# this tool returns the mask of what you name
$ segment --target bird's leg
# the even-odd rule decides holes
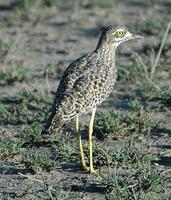
[[[84,158],[84,154],[82,144],[81,137],[81,133],[79,124],[78,115],[76,115],[76,130],[78,135],[78,139],[80,151],[80,155],[83,168],[84,169],[88,171],[89,171],[89,169],[86,165]]]
[[[89,130],[88,128],[89,136],[89,152],[90,166],[90,173],[94,173],[95,171],[93,165],[93,161],[92,146],[92,140],[93,126],[94,120],[96,109],[97,108],[94,108],[92,114],[89,124]]]

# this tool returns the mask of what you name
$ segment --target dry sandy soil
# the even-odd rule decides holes
[[[45,2],[53,2],[51,6],[42,6],[39,0],[32,1],[28,6],[11,0],[6,1],[0,0],[0,68],[5,74],[0,75],[1,79],[7,74],[14,73],[17,66],[24,69],[24,73],[32,78],[20,80],[8,80],[1,84],[0,89],[0,132],[0,151],[1,155],[0,166],[0,199],[4,200],[21,199],[31,200],[46,199],[83,199],[87,200],[118,199],[171,199],[170,179],[171,161],[171,103],[169,97],[171,86],[171,34],[168,34],[154,73],[155,78],[153,86],[157,91],[167,90],[168,94],[166,102],[157,97],[146,95],[144,87],[140,88],[141,82],[148,82],[148,79],[144,79],[142,65],[136,53],[141,56],[143,63],[148,66],[149,75],[156,56],[171,16],[171,0],[147,0],[143,1],[135,0],[120,1],[116,0],[110,1],[87,0],[83,1],[41,1]],[[4,97],[15,95],[24,88],[29,94],[24,102],[36,91],[40,94],[49,93],[50,99],[46,105],[43,100],[39,106],[42,110],[26,110],[26,117],[33,117],[39,111],[44,112],[43,107],[49,107],[52,102],[53,96],[63,72],[70,62],[82,55],[94,49],[97,43],[101,30],[107,25],[122,24],[129,27],[130,31],[144,36],[144,40],[132,41],[121,45],[117,51],[116,61],[120,70],[117,83],[110,97],[98,110],[107,113],[114,111],[131,112],[130,102],[136,99],[144,110],[149,106],[151,119],[158,120],[161,124],[157,128],[151,127],[143,133],[141,128],[135,141],[137,148],[157,155],[159,161],[152,161],[154,170],[165,176],[165,180],[159,181],[160,188],[157,192],[149,188],[149,192],[142,190],[139,194],[137,189],[126,196],[126,185],[116,191],[113,189],[105,189],[111,186],[110,181],[102,181],[102,175],[93,175],[83,172],[80,164],[78,150],[72,154],[72,148],[75,148],[76,139],[73,124],[68,123],[61,131],[62,137],[61,142],[65,140],[64,145],[68,145],[65,155],[66,159],[58,161],[58,157],[55,157],[54,145],[58,151],[60,138],[52,135],[50,143],[48,138],[42,142],[42,138],[32,142],[20,138],[22,144],[18,153],[9,152],[5,142],[16,140],[18,132],[22,132],[25,126],[31,126],[32,122],[21,120],[17,121],[15,117],[22,113],[15,114],[10,109],[20,106],[20,102],[16,105],[4,101]],[[49,170],[45,170],[35,164],[28,163],[28,159],[24,160],[23,155],[34,151],[48,155],[55,166]],[[108,136],[102,140],[94,137],[95,143],[101,147],[107,147],[113,151],[129,142],[132,136],[127,135],[123,137],[117,136],[112,139]],[[110,174],[110,170],[118,173],[118,177],[122,174],[126,174],[130,166],[118,168],[109,164],[100,166],[97,161],[96,167]],[[4,117],[2,106],[7,108],[9,120]],[[84,126],[88,118],[84,115],[82,119]],[[39,124],[44,125],[44,119]],[[138,66],[136,70],[131,66]],[[20,112],[25,112],[24,108]],[[87,139],[85,135],[84,142]]]

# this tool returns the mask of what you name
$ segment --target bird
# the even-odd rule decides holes
[[[50,115],[46,123],[42,132],[47,134],[56,131],[64,125],[68,121],[72,119],[76,119],[76,132],[78,137],[78,141],[80,152],[80,157],[83,169],[91,174],[96,172],[93,165],[93,152],[92,148],[93,140],[92,142],[93,127],[96,110],[99,105],[109,96],[113,89],[117,76],[117,68],[115,62],[115,52],[117,48],[120,44],[129,40],[136,39],[142,39],[143,37],[139,35],[135,35],[128,31],[128,29],[124,26],[113,26],[111,25],[103,29],[98,42],[97,45],[93,51],[82,56],[74,61],[68,66],[64,72],[56,92]],[[91,116],[89,121],[88,130],[89,161],[89,165],[88,167],[84,158],[84,154],[81,136],[79,121],[79,117],[84,114],[87,114],[91,112]]]

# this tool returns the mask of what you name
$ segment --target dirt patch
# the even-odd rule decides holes
[[[118,1],[102,1],[98,0],[88,1],[77,1],[73,2],[56,0],[43,0],[31,1],[10,0],[0,3],[0,123],[0,151],[1,155],[0,168],[0,199],[25,199],[29,200],[46,199],[112,199],[170,199],[171,195],[170,185],[171,147],[171,106],[170,79],[171,53],[170,32],[168,35],[157,66],[153,74],[154,62],[170,19],[170,1],[147,1],[129,0],[124,2]],[[58,84],[63,72],[71,61],[94,49],[98,41],[99,35],[103,27],[113,24],[125,24],[132,32],[145,36],[143,41],[134,41],[121,45],[117,51],[116,60],[118,68],[118,80],[110,98],[99,107],[98,112],[104,113],[96,115],[94,141],[94,157],[95,167],[100,170],[96,175],[85,173],[82,169],[80,164],[78,146],[74,126],[74,122],[68,123],[58,132],[45,138],[40,134],[42,127],[48,115]],[[86,126],[89,116],[82,116],[83,139],[87,163],[88,159]]]

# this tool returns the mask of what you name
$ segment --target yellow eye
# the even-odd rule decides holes
[[[117,31],[114,35],[119,38],[119,37],[123,37],[125,34],[125,32],[123,31]]]

